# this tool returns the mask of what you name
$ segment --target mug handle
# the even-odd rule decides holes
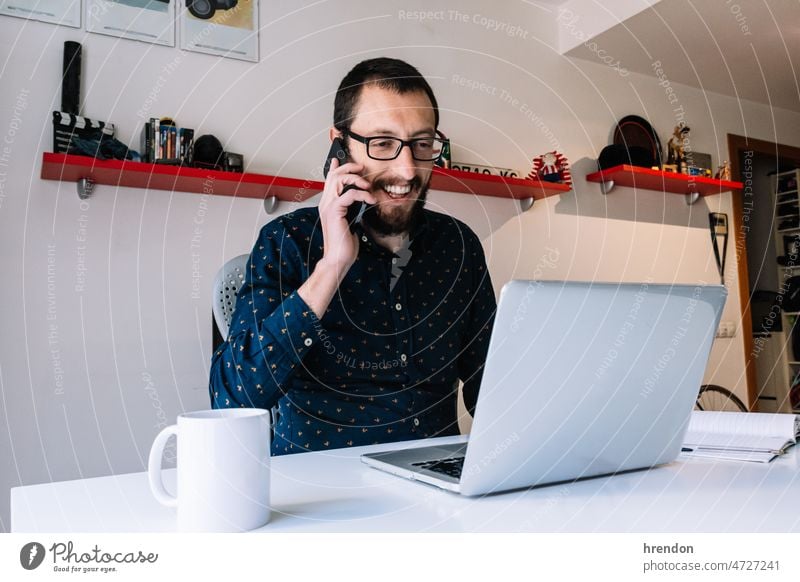
[[[177,507],[177,497],[168,493],[164,486],[162,476],[161,464],[164,448],[169,437],[174,434],[177,438],[178,433],[178,429],[177,425],[171,425],[163,429],[156,437],[151,448],[148,465],[148,478],[151,490],[156,499],[162,504],[169,507]]]

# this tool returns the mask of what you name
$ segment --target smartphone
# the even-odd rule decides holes
[[[340,138],[334,138],[329,152],[323,168],[323,174],[326,178],[330,169],[331,161],[337,157],[340,166],[348,161],[347,153]],[[347,208],[346,220],[352,233],[355,229],[355,224],[360,221],[361,217],[367,206],[365,202],[361,201],[356,201]],[[346,184],[342,190],[342,194],[351,189],[356,188],[356,186],[351,184]]]

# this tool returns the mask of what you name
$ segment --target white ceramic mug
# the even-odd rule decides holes
[[[177,507],[177,523],[179,531],[222,532],[245,531],[261,527],[270,521],[270,474],[270,414],[268,410],[249,408],[198,411],[179,415],[176,424],[164,428],[155,439],[149,455],[148,474],[151,490],[158,501],[166,506]],[[177,438],[177,496],[170,495],[164,488],[161,471],[161,460],[167,440],[173,433]]]

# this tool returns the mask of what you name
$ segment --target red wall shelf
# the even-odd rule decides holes
[[[100,160],[90,157],[56,153],[43,153],[41,179],[78,182],[85,178],[96,184],[154,189],[262,199],[273,196],[279,200],[299,202],[314,196],[323,189],[323,182],[259,174],[225,172],[186,167],[116,160]],[[571,191],[567,185],[536,180],[513,178],[444,169],[435,167],[431,181],[431,189],[436,190],[508,198],[530,202]]]
[[[570,191],[571,187],[564,184],[536,180],[515,178],[446,169],[435,167],[431,182],[431,189],[445,191],[517,199],[541,199]]]
[[[257,174],[226,172],[187,167],[115,160],[100,160],[90,157],[65,154],[43,153],[41,179],[68,181],[77,181],[87,177],[97,184],[165,190],[262,199],[272,195],[281,200],[300,202],[318,193],[323,187],[323,182]]]
[[[662,171],[627,165],[620,165],[586,175],[586,181],[601,183],[605,185],[606,193],[615,185],[693,196],[703,196],[716,195],[727,191],[743,189],[743,183]]]

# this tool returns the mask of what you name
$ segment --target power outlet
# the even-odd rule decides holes
[[[716,334],[716,338],[731,338],[735,337],[736,329],[735,322],[731,321],[722,321],[720,324]]]

